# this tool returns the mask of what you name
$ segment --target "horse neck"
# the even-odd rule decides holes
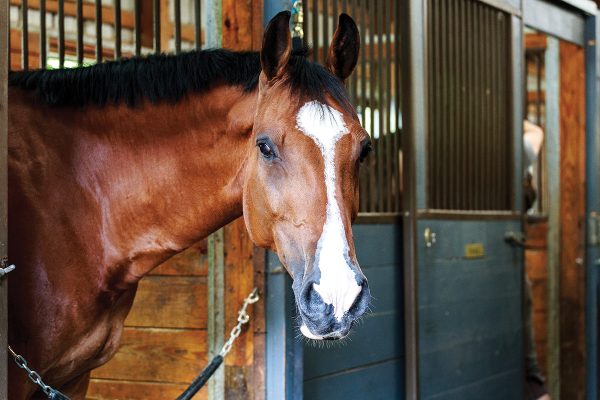
[[[84,116],[89,134],[84,134],[76,147],[83,150],[74,152],[81,156],[77,164],[77,180],[93,192],[102,214],[101,238],[106,267],[122,269],[115,272],[126,280],[134,282],[172,255],[184,249],[242,214],[242,187],[245,161],[251,137],[256,95],[234,87],[220,87],[204,94],[191,96],[175,104],[146,105],[141,109],[131,109],[124,106],[118,107],[113,112],[99,109]]]

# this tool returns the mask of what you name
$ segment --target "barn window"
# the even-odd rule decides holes
[[[468,0],[428,0],[427,54],[428,60],[428,98],[427,175],[428,209],[474,211],[511,210],[513,206],[512,196],[513,158],[511,111],[511,85],[510,20],[507,14],[479,2]]]

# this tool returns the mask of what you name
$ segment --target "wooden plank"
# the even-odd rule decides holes
[[[131,311],[125,322],[126,326],[177,328],[188,328],[205,329],[207,308],[206,301],[206,279],[202,277],[177,277],[147,276],[140,281],[137,294]]]
[[[561,399],[583,399],[585,395],[585,271],[583,263],[585,240],[584,222],[585,214],[585,68],[584,51],[581,47],[562,41],[560,45],[560,142],[561,150],[560,169],[561,189],[560,212],[561,239],[560,270],[560,318]]]
[[[545,50],[547,46],[547,37],[545,34],[537,33],[527,33],[525,36],[525,49],[530,50],[536,49],[537,50]]]
[[[166,382],[183,384],[191,382],[207,363],[206,346],[206,330],[182,330],[147,328],[126,328],[123,333],[122,340],[118,352],[110,362],[92,372],[92,378],[100,378],[116,380]]]
[[[373,315],[365,317],[360,324],[354,327],[349,338],[331,345],[324,348],[313,343],[304,344],[304,380],[308,381],[317,377],[335,373],[340,373],[348,369],[358,368],[392,359],[402,359],[404,355],[404,342],[402,332],[403,323],[402,310],[381,315]],[[367,393],[363,393],[363,397],[367,398]],[[378,332],[375,336],[374,332]]]
[[[304,399],[351,400],[365,399],[374,400],[404,399],[404,381],[403,377],[404,369],[404,364],[403,360],[391,360],[386,362],[377,364],[363,368],[346,371],[344,373],[329,375],[308,381],[304,383]]]
[[[204,239],[186,250],[176,255],[152,271],[149,275],[160,275],[183,276],[206,276],[208,267],[207,262],[207,241]]]
[[[140,382],[118,381],[99,379],[91,379],[90,386],[86,397],[87,399],[102,400],[125,399],[135,400],[160,399],[174,399],[180,395],[186,388],[187,384],[160,383],[150,382]],[[204,400],[208,399],[206,391],[202,390],[194,398],[194,400]]]
[[[0,3],[0,169],[3,173],[0,173],[0,258],[7,257],[7,144],[7,114],[8,104],[7,87],[9,63],[9,46],[8,42],[9,30],[9,9],[8,0],[1,0]],[[7,279],[0,279],[0,399],[7,399],[7,338],[8,334],[7,321]]]

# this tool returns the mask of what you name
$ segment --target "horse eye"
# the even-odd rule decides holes
[[[372,150],[372,145],[370,141],[368,141],[362,145],[360,154],[359,159],[360,162],[363,162]]]
[[[268,144],[264,142],[261,142],[257,144],[261,153],[265,158],[270,159],[274,158],[274,153],[272,149]]]

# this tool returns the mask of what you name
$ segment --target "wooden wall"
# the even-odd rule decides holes
[[[532,320],[534,335],[534,343],[537,356],[538,364],[544,376],[547,376],[547,366],[548,356],[547,352],[548,340],[548,267],[547,260],[548,256],[547,245],[548,221],[545,219],[534,221],[527,221],[524,228],[525,236],[527,239],[527,245],[525,251],[525,269],[531,285],[532,316]]]
[[[93,372],[88,395],[89,399],[161,399],[176,398],[187,385],[207,363],[207,259],[205,240],[163,264],[142,280],[131,312],[127,319],[121,347],[113,360]],[[256,285],[264,294],[264,251],[255,248],[249,238],[242,219],[238,219],[224,228],[224,272],[225,282],[224,295],[225,311],[224,320],[226,339],[237,320],[237,313],[247,295]],[[225,399],[264,399],[264,345],[265,341],[264,302],[262,298],[258,303],[248,308],[252,318],[224,362],[225,374]],[[238,50],[259,49],[262,39],[262,1],[241,2],[230,0],[223,0],[223,47]],[[207,399],[207,392],[204,388],[195,398]]]
[[[560,166],[561,191],[560,196],[560,218],[561,222],[560,239],[561,246],[560,255],[560,360],[561,398],[572,400],[585,399],[585,271],[583,262],[585,241],[585,67],[583,48],[561,41],[560,46],[560,145],[561,149]]]

